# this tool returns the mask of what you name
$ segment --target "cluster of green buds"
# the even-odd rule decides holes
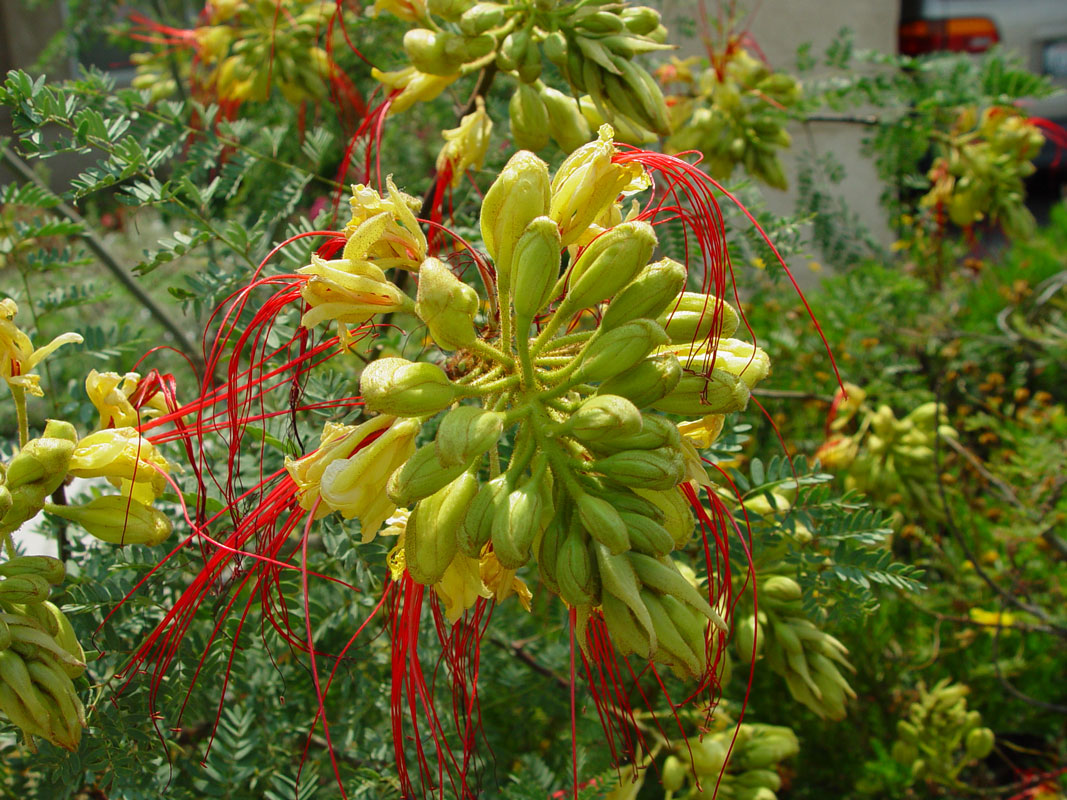
[[[911,768],[913,778],[948,785],[955,785],[959,774],[964,768],[987,757],[992,751],[996,737],[991,729],[983,726],[980,712],[967,709],[966,696],[971,690],[963,684],[953,684],[946,678],[930,688],[921,687],[919,698],[909,707],[906,718],[897,722],[898,739],[892,747],[891,755],[894,760]]]
[[[135,88],[151,90],[153,99],[162,99],[176,94],[175,64],[180,78],[192,80],[194,87],[208,91],[211,97],[224,102],[266,101],[275,85],[289,103],[324,100],[328,95],[330,82],[338,69],[320,41],[338,7],[330,0],[209,0],[197,26],[189,30],[178,30],[145,23],[160,36],[143,38],[172,45],[169,49],[135,54],[130,58],[138,68],[132,84]]]
[[[1032,162],[1044,143],[1044,137],[1039,128],[1015,108],[992,105],[979,115],[974,107],[962,110],[951,131],[939,140],[943,155],[936,158],[928,173],[932,187],[919,203],[923,206],[946,211],[951,222],[960,227],[969,227],[987,218],[994,223],[999,222],[1009,236],[1025,238],[1033,234],[1036,222],[1024,203],[1025,193],[1023,180],[1036,170]]]
[[[697,585],[696,576],[670,554],[688,543],[696,527],[691,508],[679,488],[699,467],[699,457],[666,414],[710,417],[744,409],[752,386],[770,372],[764,351],[729,337],[737,326],[737,312],[713,296],[685,292],[686,268],[670,259],[652,260],[657,241],[652,225],[637,219],[623,221],[618,196],[649,186],[644,166],[615,162],[611,130],[605,126],[598,141],[579,147],[551,177],[547,165],[530,152],[516,153],[484,196],[480,223],[484,245],[496,268],[489,299],[500,315],[481,322],[485,302],[448,265],[430,256],[418,263],[418,297],[390,300],[390,308],[415,314],[441,352],[454,353],[446,365],[387,356],[369,363],[359,379],[365,410],[379,413],[359,426],[330,426],[318,451],[288,465],[305,508],[360,518],[365,541],[398,509],[409,509],[402,540],[390,563],[422,584],[433,586],[449,602],[486,595],[478,580],[489,565],[510,573],[535,563],[541,582],[587,619],[600,611],[618,650],[658,661],[691,676],[704,673],[707,663],[707,622],[726,627]],[[353,260],[341,272],[369,274],[374,241],[371,233],[397,223],[371,216],[353,230],[344,250]],[[437,431],[432,441],[416,447],[416,436],[421,428]],[[377,291],[394,299],[399,289],[380,282]]]
[[[73,683],[85,670],[84,654],[69,620],[49,598],[52,586],[60,585],[66,576],[63,562],[48,556],[13,556],[0,564],[0,711],[23,732],[32,748],[35,736],[72,751],[77,749],[86,720],[83,707]]]
[[[765,62],[755,57],[736,40],[732,40],[723,54],[714,54],[710,66],[695,69],[703,59],[695,58],[674,62],[660,69],[658,75],[664,83],[681,83],[687,87],[687,93],[669,97],[673,133],[667,142],[668,152],[697,150],[705,154],[708,172],[718,180],[728,180],[739,163],[748,174],[774,188],[785,189],[787,182],[777,151],[790,147],[791,139],[785,128],[790,112],[802,99],[801,84],[789,74],[772,70]]]
[[[517,146],[538,151],[553,140],[567,153],[590,140],[590,127],[610,122],[623,140],[639,143],[669,134],[668,112],[659,86],[645,69],[633,62],[634,56],[665,49],[666,32],[655,9],[612,0],[561,2],[530,0],[511,4],[465,0],[429,0],[420,3],[379,0],[374,6],[418,25],[405,33],[403,45],[411,66],[394,72],[375,71],[375,77],[390,88],[403,90],[392,100],[391,113],[400,112],[420,101],[433,99],[453,81],[490,66],[514,78],[518,85],[510,104],[510,125]],[[545,59],[555,65],[574,91],[585,94],[581,102],[540,82]]]
[[[777,766],[782,762],[798,754],[800,742],[789,727],[745,722],[736,728],[730,727],[679,746],[665,761],[662,767],[662,784],[665,790],[664,800],[690,800],[720,798],[727,800],[775,800],[783,782]]]
[[[948,422],[945,406],[932,402],[921,404],[902,419],[898,419],[886,404],[873,409],[864,402],[867,395],[858,387],[847,383],[837,394],[829,428],[831,437],[817,450],[816,455],[827,469],[845,475],[845,488],[858,491],[893,509],[892,522],[896,529],[905,521],[899,508],[921,509],[923,514],[936,520],[942,517],[942,504],[938,498],[938,477],[935,460],[938,438],[956,440],[958,433]],[[860,420],[855,433],[846,436],[843,432],[856,419]]]
[[[838,639],[820,629],[803,614],[801,586],[793,579],[784,575],[767,574],[759,577],[757,582],[758,614],[748,614],[736,624],[735,648],[742,661],[749,664],[753,657],[762,657],[770,668],[784,679],[793,698],[815,712],[820,718],[838,720],[845,716],[847,698],[855,698],[856,694],[841,673],[841,668],[855,672],[847,658],[848,650]]]

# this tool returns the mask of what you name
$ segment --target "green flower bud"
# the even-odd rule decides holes
[[[63,438],[40,437],[29,441],[12,459],[8,465],[6,476],[6,485],[9,491],[33,484],[34,489],[44,496],[51,495],[65,479],[75,447],[74,441]]]
[[[677,756],[671,755],[664,762],[661,772],[662,785],[665,791],[677,793],[684,787],[688,770],[681,760]]]
[[[708,377],[687,375],[682,377],[674,391],[654,403],[653,407],[660,411],[687,416],[702,416],[715,413],[720,414],[743,410],[747,405],[750,395],[750,391],[746,383],[725,370],[715,368]]]
[[[548,86],[541,86],[539,91],[547,112],[549,133],[564,152],[569,153],[588,143],[592,136],[591,130],[577,103],[572,97]]]
[[[661,447],[681,448],[682,438],[677,426],[669,420],[658,414],[642,414],[643,423],[641,430],[636,434],[625,436],[618,436],[595,443],[593,449],[599,452],[609,454],[627,450],[649,450]]]
[[[591,307],[615,295],[635,278],[639,271],[647,265],[657,242],[652,226],[645,222],[637,221],[620,223],[595,239],[584,249],[575,261],[568,278],[569,286],[566,301],[573,310]]]
[[[598,393],[610,393],[625,397],[639,408],[647,407],[674,391],[682,377],[681,364],[674,355],[669,353],[644,359],[629,369],[603,382],[598,389]]]
[[[634,404],[624,398],[609,394],[603,394],[588,398],[576,412],[563,424],[563,431],[584,442],[595,442],[638,433],[642,426],[641,414]]]
[[[678,485],[685,477],[685,464],[681,454],[677,449],[666,447],[650,450],[633,450],[623,451],[592,462],[591,467],[608,478],[633,488],[664,490],[671,489]]]
[[[417,583],[431,585],[440,580],[455,556],[457,549],[457,533],[470,503],[479,489],[477,479],[471,472],[466,472],[457,479],[417,504],[408,520],[405,535],[405,561],[408,572]]]
[[[758,590],[760,594],[764,595],[772,599],[787,602],[799,600],[802,595],[802,590],[799,584],[793,579],[786,576],[773,575],[760,583]]]
[[[31,574],[40,576],[53,585],[60,585],[65,580],[65,564],[60,560],[51,556],[39,555],[24,555],[14,557],[0,564],[0,576],[7,577]]]
[[[644,515],[620,510],[620,515],[627,527],[631,547],[634,551],[655,557],[667,555],[674,549],[674,542],[672,536],[663,525],[649,517]]]
[[[446,374],[436,365],[425,362],[412,362],[399,358],[381,358],[366,365],[360,378],[360,388],[366,409],[395,416],[419,416],[436,413],[450,405],[454,401],[455,391]]]
[[[590,606],[599,605],[602,591],[598,567],[594,556],[590,550],[588,536],[575,518],[571,523],[559,548],[556,566],[556,574],[560,597],[571,606]]]
[[[687,273],[685,266],[669,258],[666,258],[648,265],[635,277],[633,281],[614,297],[608,306],[601,320],[601,328],[610,329],[628,321],[639,318],[653,318],[670,308],[671,302],[676,301],[679,292],[685,284]]]
[[[483,201],[480,217],[480,225],[483,241],[487,252],[497,265],[498,271],[510,264],[512,251],[519,238],[533,219],[546,215],[549,205],[549,178],[547,165],[532,153],[521,150],[511,158],[487,192]]]
[[[515,246],[511,263],[512,298],[519,325],[518,335],[526,336],[525,327],[541,311],[551,298],[552,290],[559,276],[560,266],[560,238],[558,228],[554,221],[547,217],[538,217],[529,224]]]
[[[613,554],[623,553],[631,548],[626,525],[612,504],[606,500],[583,492],[577,499],[577,516],[585,530],[596,540],[602,544]]]
[[[386,494],[397,506],[404,507],[435,493],[459,477],[466,470],[467,465],[462,463],[446,467],[438,460],[435,447],[433,443],[420,446],[411,458],[389,478],[386,488]]]
[[[469,464],[472,460],[486,452],[496,444],[503,430],[504,415],[473,406],[459,406],[446,414],[442,419],[435,440],[436,455],[443,466],[453,466],[457,464]]]
[[[13,506],[14,502],[12,495],[6,486],[0,486],[0,521],[4,518]]]
[[[79,439],[75,426],[64,420],[47,419],[42,437],[61,439],[76,443]]]
[[[33,604],[45,602],[49,597],[51,589],[49,582],[39,575],[35,574],[24,574],[5,578],[0,581],[0,600],[8,603]]]
[[[497,508],[492,528],[493,551],[501,565],[507,569],[517,569],[527,563],[536,537],[540,530],[540,522],[543,510],[543,495],[538,481],[529,480],[521,487],[511,492],[503,503]]]
[[[547,107],[535,88],[525,83],[520,83],[509,102],[509,121],[511,136],[516,147],[526,150],[537,151],[547,146],[549,139],[549,120]]]
[[[992,751],[995,741],[995,737],[993,731],[986,727],[972,729],[966,736],[965,743],[966,752],[969,759],[976,760],[980,760],[986,758]]]
[[[637,364],[659,345],[666,341],[666,333],[655,323],[646,319],[639,319],[624,324],[608,332],[600,332],[591,340],[581,356],[583,362],[575,374],[575,379],[584,382],[596,383],[604,381]]]
[[[502,24],[505,18],[506,10],[503,5],[492,2],[480,2],[464,11],[459,19],[459,26],[463,33],[471,36],[481,34]]]
[[[418,275],[418,288],[415,312],[427,325],[434,340],[442,349],[453,350],[469,346],[477,337],[473,321],[479,307],[479,299],[475,290],[455,277],[450,268],[438,259],[431,257],[422,262]]]
[[[696,527],[696,520],[691,506],[688,500],[680,490],[673,489],[668,491],[648,490],[638,490],[637,494],[657,505],[664,515],[662,523],[674,539],[675,543],[675,549],[680,550],[687,545]]]
[[[736,310],[728,303],[708,294],[686,292],[656,319],[666,330],[672,343],[681,344],[699,342],[706,339],[714,332],[713,339],[724,339],[733,335],[739,324],[739,316]]]
[[[630,33],[645,36],[653,32],[660,24],[660,13],[655,9],[645,6],[632,6],[621,10],[619,14],[625,26]]]
[[[483,549],[490,539],[497,511],[506,504],[511,489],[506,472],[482,485],[471,502],[457,536],[460,552],[471,558],[480,558]]]
[[[108,543],[121,545],[140,544],[155,546],[166,540],[171,531],[171,524],[167,516],[157,509],[119,495],[105,495],[94,499],[87,504],[74,506],[47,504],[44,509],[49,513],[79,524],[93,536]]]

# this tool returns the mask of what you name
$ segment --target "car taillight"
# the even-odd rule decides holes
[[[899,29],[899,52],[904,55],[918,55],[938,51],[946,51],[976,53],[984,52],[999,41],[999,33],[993,21],[985,17],[953,17],[955,18],[918,20],[902,23]]]

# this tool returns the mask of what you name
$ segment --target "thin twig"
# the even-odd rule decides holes
[[[173,336],[178,348],[199,367],[204,363],[196,348],[183,331],[174,321],[171,314],[156,303],[107,249],[103,242],[75,209],[60,200],[53,210],[82,228],[80,235],[89,249],[96,255],[103,265],[122,286],[140,303],[159,324]],[[22,178],[50,192],[48,188],[21,158],[5,146],[0,151],[0,159],[7,164]]]

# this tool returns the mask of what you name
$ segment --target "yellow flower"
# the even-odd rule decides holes
[[[62,334],[43,347],[34,349],[30,338],[16,326],[14,319],[18,311],[17,303],[10,299],[0,300],[0,374],[12,389],[20,388],[30,395],[43,396],[39,375],[29,374],[36,366],[55,350],[67,343],[80,343],[84,340],[79,334],[72,332]]]
[[[379,415],[356,427],[329,424],[324,428],[322,444],[318,450],[299,460],[286,459],[286,468],[300,489],[299,500],[302,507],[309,510],[320,500],[318,517],[337,510],[345,519],[360,518],[363,542],[371,541],[382,525],[396,510],[396,505],[389,500],[385,492],[386,483],[393,472],[405,463],[415,451],[414,439],[420,424],[412,419],[397,420],[394,416]],[[356,451],[356,447],[371,435],[383,431],[373,442]]]
[[[1008,612],[996,611],[989,611],[977,608],[971,608],[969,614],[970,618],[975,622],[981,625],[989,627],[1005,627],[1014,625],[1016,621],[1016,616]]]
[[[643,190],[650,185],[650,180],[643,166],[634,162],[622,164],[613,163],[612,159],[616,152],[613,142],[614,132],[609,124],[600,126],[597,141],[579,147],[562,163],[551,182],[551,199],[549,215],[559,225],[563,246],[567,246],[578,239],[603,212],[615,204],[619,194]]]
[[[112,372],[99,373],[94,369],[89,372],[85,382],[87,395],[100,414],[99,429],[137,426],[142,419],[168,412],[163,394],[156,393],[139,412],[128,400],[137,389],[141,376],[135,372],[129,372],[124,375]]]
[[[721,414],[709,414],[699,419],[682,422],[677,425],[679,432],[697,448],[704,449],[711,447],[721,433],[724,425],[725,415]]]
[[[300,273],[311,276],[301,290],[301,295],[311,307],[301,318],[301,325],[309,329],[322,322],[332,320],[337,321],[342,342],[347,346],[353,340],[348,326],[361,326],[378,314],[413,310],[415,304],[397,286],[389,281],[381,269],[368,261],[352,261],[344,259],[327,261],[316,255],[312,255],[312,263],[300,269]]]
[[[375,0],[372,9],[375,17],[384,11],[390,13],[404,21],[415,22],[425,19],[427,15],[426,2],[422,0]]]
[[[122,427],[99,431],[82,438],[75,447],[68,470],[74,476],[83,478],[104,477],[121,489],[123,496],[131,496],[140,503],[149,504],[163,493],[167,485],[165,476],[171,467],[152,442],[142,437],[133,427]]]
[[[687,370],[698,372],[707,372],[710,367],[727,372],[742,381],[750,389],[758,382],[769,375],[771,366],[769,357],[763,349],[741,340],[728,338],[715,340],[710,343],[703,341],[693,344],[667,345],[658,349],[657,353],[673,353]]]
[[[387,181],[388,196],[384,198],[375,190],[362,184],[352,186],[353,195],[350,201],[351,217],[345,228],[346,244],[341,258],[350,261],[371,261],[382,270],[398,267],[416,272],[427,256],[428,244],[414,213],[420,206],[420,201],[400,191],[390,177]]]
[[[494,553],[491,551],[482,556],[479,566],[480,576],[483,583],[498,603],[514,593],[525,610],[529,612],[531,608],[532,594],[524,581],[515,575],[515,570],[503,568]]]
[[[420,72],[413,65],[399,71],[383,72],[376,68],[372,69],[372,76],[390,89],[402,89],[401,93],[393,98],[389,111],[390,115],[402,112],[418,102],[429,101],[434,99],[459,77],[458,73],[446,76],[439,76]]]
[[[482,167],[489,144],[492,127],[492,121],[486,112],[484,102],[480,96],[476,100],[476,110],[462,118],[459,127],[441,132],[446,142],[439,154],[436,163],[436,170],[443,175],[447,166],[451,165],[452,173],[451,184],[453,188],[459,186],[466,171],[471,168],[478,169]]]
[[[480,562],[461,553],[457,553],[442,577],[433,587],[444,606],[446,615],[451,623],[457,622],[464,613],[476,603],[479,597],[489,598],[494,595],[483,582],[480,572]]]

